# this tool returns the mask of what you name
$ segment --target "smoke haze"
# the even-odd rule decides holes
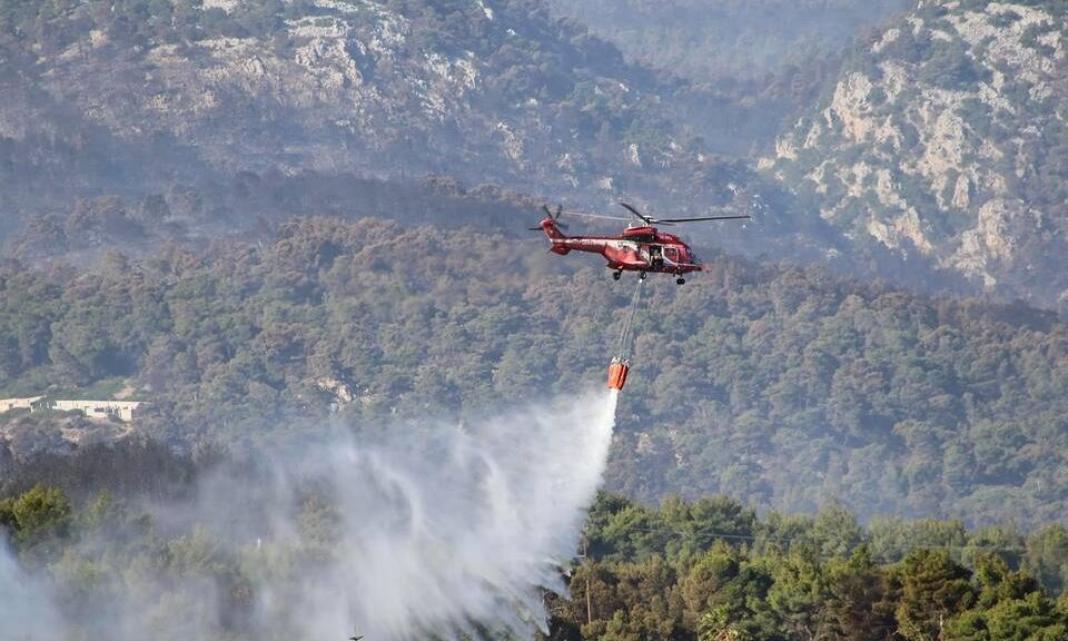
[[[51,639],[58,629],[55,623],[58,619],[58,613],[54,610],[46,588],[42,583],[24,572],[4,541],[0,539],[0,638],[7,640],[20,641],[24,639]]]
[[[329,438],[298,451],[266,455],[257,472],[217,471],[200,482],[195,499],[180,504],[141,506],[149,514],[166,572],[134,562],[94,581],[96,596],[83,598],[81,607],[67,607],[80,568],[107,560],[112,541],[134,537],[129,525],[85,535],[76,548],[39,577],[27,576],[7,550],[0,553],[0,639],[50,639],[66,636],[115,639],[212,639],[217,638],[342,639],[356,631],[372,641],[401,640],[428,633],[443,637],[489,630],[528,634],[546,621],[539,588],[563,590],[557,565],[573,557],[585,513],[601,481],[611,437],[616,397],[605,392],[592,393],[530,406],[465,427],[424,425],[416,430],[390,430],[372,442],[347,435]],[[229,567],[231,571],[204,572],[203,567]]]

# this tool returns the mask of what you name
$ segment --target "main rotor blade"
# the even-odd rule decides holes
[[[642,214],[636,208],[629,204],[624,202],[618,203],[623,207],[642,220],[647,224],[653,224],[653,219]]]
[[[667,224],[687,222],[725,220],[750,219],[751,215],[736,215],[734,216],[718,216],[702,217],[684,218],[662,219],[657,219],[656,222],[662,224]]]
[[[629,222],[631,219],[626,217],[612,216],[580,212],[568,212],[569,217],[577,217],[608,220]]]

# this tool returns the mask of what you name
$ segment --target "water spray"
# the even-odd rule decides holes
[[[491,632],[526,638],[547,623],[542,591],[567,592],[560,570],[573,560],[588,507],[601,484],[613,428],[618,391],[596,391],[525,406],[464,427],[423,422],[384,430],[379,438],[329,435],[317,444],[259,456],[260,466],[250,481],[247,471],[222,470],[199,481],[195,498],[179,503],[141,505],[164,541],[211,550],[222,562],[239,564],[247,596],[235,605],[232,579],[222,578],[207,566],[192,565],[180,573],[156,571],[151,561],[108,565],[108,549],[130,553],[122,541],[141,535],[132,530],[89,535],[66,551],[65,564],[95,563],[108,590],[86,596],[83,606],[67,610],[60,595],[66,584],[47,569],[23,570],[10,554],[0,554],[0,639],[105,638],[116,641],[208,639],[343,639],[355,629],[369,641],[405,641],[418,638],[477,638]]]

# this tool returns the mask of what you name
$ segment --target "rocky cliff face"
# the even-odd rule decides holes
[[[986,291],[1051,304],[1068,300],[1068,272],[1062,264],[1068,253],[1068,124],[1068,66],[1065,37],[1068,32],[1065,7],[1057,2],[1004,3],[1006,2],[926,2],[880,34],[860,52],[820,108],[779,139],[774,156],[762,160],[760,166],[795,187],[814,204],[820,216],[859,242],[880,245],[904,256],[961,275]]]

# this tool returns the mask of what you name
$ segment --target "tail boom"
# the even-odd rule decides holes
[[[552,244],[550,251],[562,255],[566,255],[572,250],[566,243],[567,237],[559,228],[554,219],[550,216],[545,218],[540,224],[540,226]]]

